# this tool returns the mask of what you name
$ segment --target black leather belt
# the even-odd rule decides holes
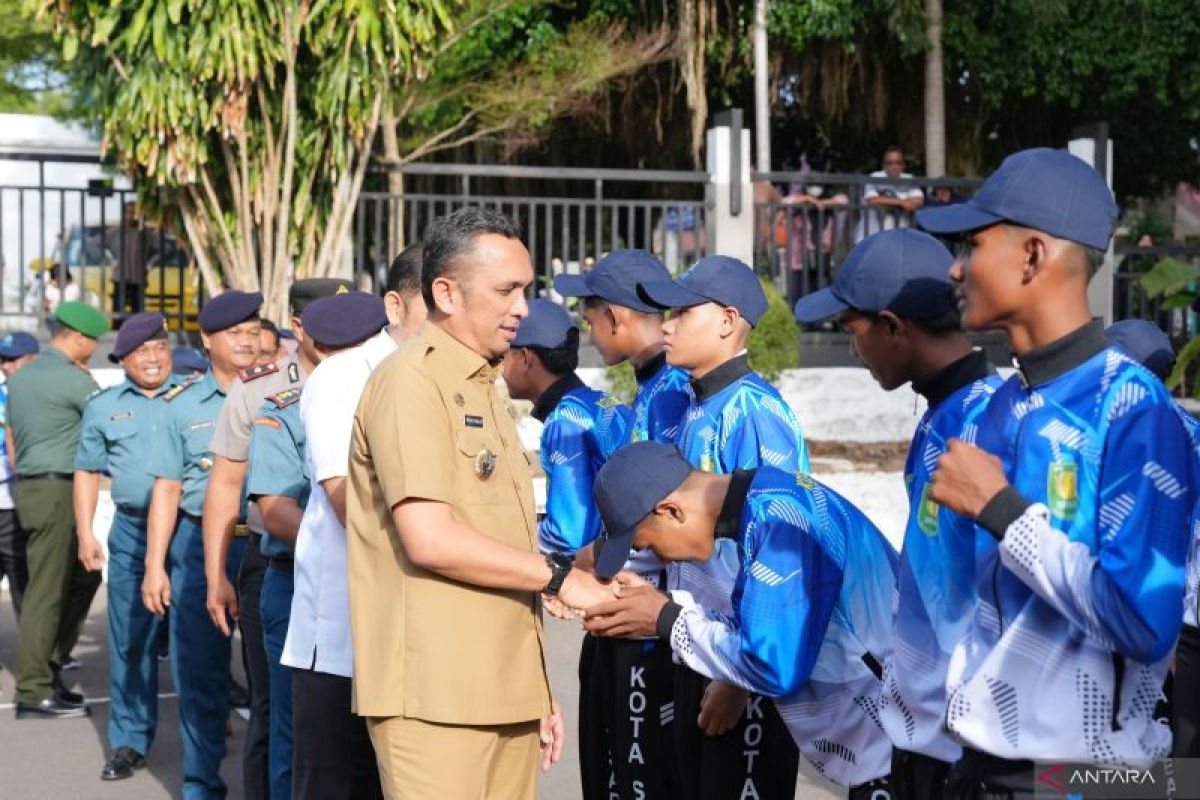
[[[273,555],[268,558],[269,567],[283,572],[290,573],[294,573],[294,557],[278,555]]]
[[[65,472],[46,472],[24,475],[18,475],[16,480],[42,480],[47,479],[73,481],[73,473]]]

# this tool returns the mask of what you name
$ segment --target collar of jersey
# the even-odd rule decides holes
[[[975,349],[966,355],[926,378],[912,383],[913,390],[924,397],[930,407],[936,406],[962,387],[985,378],[994,372],[984,352],[979,349]]]
[[[638,384],[644,384],[651,380],[662,369],[666,362],[665,352],[661,352],[646,362],[640,367],[635,369],[635,377]]]
[[[542,423],[549,416],[561,401],[567,392],[585,385],[576,373],[572,372],[561,377],[556,381],[541,394],[535,403],[532,412],[533,417]]]
[[[701,378],[690,380],[697,403],[702,402],[752,372],[748,363],[748,355],[743,353],[722,364]]]
[[[1078,366],[1108,347],[1109,343],[1105,335],[1102,320],[1093,320],[1059,339],[1046,345],[1032,349],[1019,356],[1013,355],[1013,364],[1017,369],[1026,388],[1035,387],[1050,382]]]
[[[731,473],[729,488],[717,519],[715,530],[715,537],[737,539],[741,528],[741,519],[749,490],[756,471],[736,469]]]

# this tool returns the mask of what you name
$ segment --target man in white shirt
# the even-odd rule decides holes
[[[347,578],[345,516],[346,482],[352,427],[360,395],[372,371],[424,323],[426,313],[421,294],[421,248],[413,244],[399,255],[389,269],[385,299],[390,325],[359,346],[326,358],[310,376],[300,402],[312,491],[300,525],[295,550],[295,583],[289,627],[281,662],[293,670],[293,796],[294,800],[382,797],[374,754],[364,720],[351,712],[351,681],[353,669]]]
[[[917,185],[867,184],[864,188],[863,199],[864,207],[861,212],[856,241],[879,231],[910,226],[913,212],[924,204],[924,194]],[[883,153],[883,169],[871,173],[870,178],[900,179],[912,179],[913,175],[905,171],[905,154],[899,146],[891,146]]]

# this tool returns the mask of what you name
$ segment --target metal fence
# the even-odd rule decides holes
[[[881,178],[854,174],[799,172],[755,173],[755,246],[757,267],[764,274],[770,276],[791,304],[803,294],[828,286],[845,256],[860,240],[878,231],[913,225],[913,209],[922,206],[954,204],[969,198],[983,181],[976,179],[952,178]]]
[[[682,171],[521,167],[418,163],[378,169],[402,175],[402,192],[363,192],[359,199],[355,224],[355,273],[371,275],[381,282],[389,262],[403,244],[418,241],[430,220],[465,205],[493,206],[507,214],[519,224],[532,258],[541,294],[554,296],[550,288],[555,274],[583,272],[607,252],[627,247],[653,251],[675,272],[706,254],[708,205],[704,196],[708,173]]]
[[[200,303],[201,281],[186,247],[172,233],[143,225],[139,220],[136,194],[121,176],[105,176],[98,154],[2,152],[0,159],[5,165],[0,180],[0,314],[25,319],[24,327],[36,325],[62,301],[79,299],[99,308],[117,322],[138,309],[161,311],[175,330],[193,330]]]

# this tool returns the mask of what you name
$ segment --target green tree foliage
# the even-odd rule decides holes
[[[771,282],[761,281],[768,300],[768,308],[751,333],[748,344],[749,362],[751,367],[770,382],[776,382],[783,370],[799,367],[799,331],[791,307]]]

